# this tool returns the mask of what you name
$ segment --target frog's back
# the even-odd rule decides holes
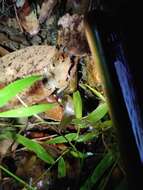
[[[54,57],[55,57],[57,53],[57,49],[55,47],[51,46],[43,45],[40,46],[36,45],[38,46],[33,46],[27,47],[23,49],[10,53],[0,58],[0,82],[6,84],[11,82],[19,78],[21,78],[25,76],[35,74],[42,75],[44,72],[44,68],[48,67],[46,66],[53,63]]]

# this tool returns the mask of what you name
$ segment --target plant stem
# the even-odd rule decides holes
[[[7,173],[8,175],[12,177],[17,181],[22,184],[27,188],[29,189],[27,190],[34,190],[37,188],[32,187],[20,178],[12,173],[4,167],[1,165],[0,164],[0,169]]]
[[[62,156],[66,154],[69,150],[70,149],[66,149],[54,162],[43,174],[39,176],[37,180],[32,184],[35,185],[36,185],[37,182],[47,174],[47,172],[49,172],[54,165],[59,161]]]

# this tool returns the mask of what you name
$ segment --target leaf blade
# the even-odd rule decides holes
[[[58,177],[61,178],[65,177],[66,175],[66,165],[64,160],[63,157],[61,157],[58,163]]]
[[[37,142],[27,138],[19,134],[17,134],[16,137],[16,141],[20,144],[21,144],[27,148],[28,149],[34,152],[37,156],[38,157],[45,162],[49,164],[53,164],[54,162],[54,160],[51,155],[49,155],[45,149]]]
[[[102,176],[107,169],[113,164],[114,160],[114,158],[111,152],[108,152],[103,158],[94,170],[91,176],[89,176],[83,185],[83,186],[80,187],[80,190],[88,190],[92,189]]]
[[[35,105],[27,107],[21,107],[16,109],[10,110],[3,112],[0,113],[0,117],[6,117],[13,118],[24,117],[28,117],[42,112],[47,111],[53,108],[55,104],[48,103],[50,104],[43,104]]]
[[[73,93],[73,97],[74,109],[76,117],[77,118],[81,118],[82,116],[82,102],[81,97],[79,91],[77,91]]]
[[[92,112],[86,117],[85,118],[86,120],[94,124],[105,116],[108,112],[108,108],[107,103],[103,103],[101,104]]]
[[[93,93],[100,99],[104,102],[106,101],[105,97],[100,93],[102,92],[100,92],[94,88],[93,88],[87,84],[80,84],[80,87],[84,89],[85,91],[87,87],[92,93]]]
[[[23,79],[17,80],[14,82],[13,82],[2,89],[0,91],[0,107],[4,106],[7,102],[13,98],[17,94],[21,92],[26,88],[30,87],[32,84],[38,80],[42,79],[42,77],[40,76],[29,76],[31,77],[27,77]]]
[[[59,136],[47,141],[48,144],[54,144],[67,143],[69,141],[73,141],[77,139],[77,133],[70,133],[66,135],[65,134],[65,138],[64,136]]]

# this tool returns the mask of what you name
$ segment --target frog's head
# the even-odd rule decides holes
[[[77,83],[76,69],[77,65],[77,59],[71,59],[71,57],[70,56],[66,56],[62,54],[63,55],[58,56],[55,58],[54,58],[53,62],[49,67],[45,69],[44,74],[45,72],[45,77],[43,81],[48,89],[50,89],[53,94],[54,91],[58,91],[56,92],[59,93],[63,91],[66,91],[66,93],[70,93],[74,91],[76,89]],[[48,74],[48,75],[46,74],[47,72]]]

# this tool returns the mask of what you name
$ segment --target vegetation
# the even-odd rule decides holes
[[[0,167],[2,176],[4,175],[9,176],[19,183],[22,189],[38,189],[37,185],[40,180],[55,168],[56,168],[58,179],[66,179],[70,172],[70,159],[74,160],[73,165],[78,174],[78,185],[75,187],[81,190],[89,190],[96,187],[96,189],[123,189],[124,185],[123,181],[124,179],[119,157],[114,129],[108,114],[108,108],[103,95],[94,89],[87,85],[81,83],[81,88],[88,89],[99,99],[99,104],[96,109],[86,115],[83,116],[83,109],[82,98],[79,91],[74,92],[72,96],[69,96],[71,106],[68,107],[72,110],[67,114],[66,106],[65,105],[64,115],[61,123],[57,122],[43,120],[38,114],[51,109],[54,108],[55,104],[49,103],[37,105],[21,107],[3,112],[0,113],[1,120],[0,127],[0,142],[6,139],[11,139],[12,143],[6,153],[1,158],[1,163]],[[30,184],[29,181],[22,179],[9,169],[9,166],[3,163],[4,157],[9,156],[23,149],[29,152],[32,152],[47,165],[46,170],[35,180]],[[19,124],[10,119],[4,121],[4,118],[27,118],[32,116],[36,117],[37,121],[40,125],[51,124],[53,130],[56,134],[50,136],[47,140],[38,140],[28,138],[25,132],[27,125],[25,124]],[[2,107],[8,103],[11,99],[23,90],[42,78],[38,76],[32,76],[16,81],[0,90],[0,107]],[[54,154],[46,149],[46,145],[60,147],[60,154]],[[72,126],[72,132],[66,129],[67,126]],[[14,150],[11,146],[15,143],[18,144]],[[90,148],[94,145],[97,150]],[[101,142],[99,146],[97,142]],[[34,122],[33,126],[37,124]],[[87,174],[84,173],[86,169]],[[92,163],[89,162],[93,159]]]
[[[108,107],[104,95],[98,90],[90,86],[100,86],[100,82],[96,74],[96,68],[92,61],[88,46],[84,32],[83,17],[90,10],[95,10],[95,7],[109,10],[113,7],[110,2],[106,2],[98,0],[84,1],[71,0],[67,1],[63,0],[44,1],[24,0],[8,1],[0,0],[0,57],[8,53],[32,45],[53,45],[62,49],[70,55],[74,55],[71,59],[75,61],[74,66],[78,61],[77,75],[78,80],[86,83],[80,83],[77,91],[69,95],[63,95],[59,102],[49,103],[42,102],[39,104],[27,105],[21,97],[20,94],[36,82],[43,78],[40,76],[31,76],[16,81],[1,89],[0,90],[0,189],[27,190],[60,190],[90,190],[94,189],[99,190],[125,190],[126,186],[125,175],[119,153],[117,143],[116,132],[108,113]],[[45,119],[42,114],[49,112],[58,105],[63,108],[63,116],[61,120],[57,120]],[[15,106],[9,107],[9,102],[15,99],[21,103],[20,107]],[[72,73],[72,66],[68,74]],[[91,110],[90,105],[95,102]],[[23,56],[24,61],[28,58]],[[95,100],[91,102],[91,97]],[[79,59],[77,62],[76,55]],[[88,96],[87,100],[84,95]],[[5,73],[2,69],[1,73]]]

